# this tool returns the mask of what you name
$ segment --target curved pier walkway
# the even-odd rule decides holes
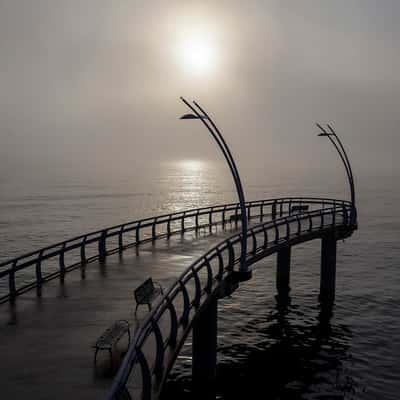
[[[1,305],[0,350],[2,361],[0,365],[1,397],[5,399],[70,399],[74,396],[84,399],[105,399],[110,388],[115,371],[119,364],[127,343],[127,335],[116,346],[122,350],[113,354],[114,371],[110,371],[109,355],[107,351],[99,351],[95,369],[94,366],[94,351],[91,347],[99,335],[114,321],[120,319],[127,319],[132,323],[131,330],[133,335],[137,323],[147,312],[147,306],[139,307],[136,319],[134,313],[135,304],[132,291],[150,276],[161,283],[165,289],[180,273],[207,249],[232,233],[228,225],[226,231],[214,229],[212,235],[208,231],[194,232],[186,232],[183,236],[175,235],[168,239],[140,245],[138,253],[135,248],[125,250],[121,255],[115,254],[107,257],[104,263],[94,262],[87,265],[86,278],[82,280],[78,271],[70,272],[61,286],[58,280],[46,283],[42,289],[42,297],[38,298],[35,291],[30,291],[18,297],[14,306],[7,304]]]
[[[85,399],[114,398],[127,398],[128,394],[146,398],[157,398],[170,369],[193,323],[195,327],[194,346],[197,337],[204,336],[201,329],[216,317],[217,299],[234,291],[239,284],[235,281],[238,258],[240,208],[238,204],[227,204],[149,218],[86,234],[14,259],[0,265],[0,328],[0,371],[1,397],[7,399],[69,399],[73,397]],[[289,290],[290,248],[298,243],[322,238],[321,280],[321,293],[334,294],[336,240],[350,235],[356,227],[355,211],[346,201],[327,199],[303,198],[283,198],[245,203],[249,220],[248,241],[248,260],[249,266],[266,256],[277,253],[277,289]],[[126,318],[131,324],[132,341],[128,349],[128,335],[122,338],[113,354],[111,367],[108,351],[100,351],[95,365],[93,344],[102,332],[115,321]],[[150,313],[144,305],[134,314],[133,290],[150,276],[161,283],[166,292]],[[142,377],[131,384],[133,367],[139,363]],[[203,372],[212,360],[201,358],[194,363]],[[209,345],[212,353],[215,340],[210,336],[210,342],[198,341],[197,346]],[[156,359],[154,364],[142,358],[145,349],[148,357]],[[163,320],[168,313],[170,320],[169,324]],[[155,341],[147,340],[153,333]],[[204,319],[204,324],[195,322]]]

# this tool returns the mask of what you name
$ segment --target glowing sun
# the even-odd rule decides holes
[[[212,41],[208,37],[200,35],[193,35],[186,36],[178,48],[178,56],[182,69],[189,74],[204,75],[209,73],[216,67],[217,61],[217,53]]]

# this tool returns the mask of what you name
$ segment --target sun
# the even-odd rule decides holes
[[[178,47],[178,57],[182,70],[189,75],[206,75],[211,73],[217,67],[217,54],[216,49],[211,38],[205,35],[195,34],[190,34],[183,39]]]

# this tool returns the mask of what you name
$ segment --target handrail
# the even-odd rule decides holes
[[[117,400],[132,398],[129,392],[130,379],[136,366],[140,367],[142,379],[142,399],[156,398],[190,330],[197,313],[218,291],[232,272],[240,259],[240,249],[234,247],[241,241],[241,233],[236,233],[210,249],[186,269],[167,290],[138,328],[122,364],[114,380],[108,399]],[[331,204],[325,199],[320,201],[321,208],[299,214],[288,215],[248,228],[247,239],[251,241],[247,255],[247,262],[249,266],[260,259],[277,251],[282,247],[295,244],[318,237],[329,231],[344,228],[350,231],[356,229],[356,225],[351,225],[350,216],[353,208],[348,201],[335,201]],[[170,317],[170,323],[175,327],[163,337],[159,323],[167,313]],[[153,346],[154,364],[145,355],[145,346],[148,354],[150,346]],[[146,341],[153,336],[156,341]],[[177,315],[179,323],[176,327]]]
[[[0,263],[0,303],[15,299],[19,295],[36,287],[39,295],[42,283],[58,277],[63,281],[66,273],[95,260],[104,261],[106,256],[117,252],[121,252],[127,248],[162,238],[168,238],[172,235],[189,231],[220,225],[224,226],[233,221],[237,227],[240,206],[238,202],[220,205],[187,210],[136,220],[94,231],[33,251]],[[280,198],[250,201],[245,204],[248,209],[259,210],[249,213],[252,219],[260,218],[261,222],[265,216],[270,215],[272,219],[290,213],[292,206],[296,204],[320,205],[322,203],[330,205],[347,205],[351,203],[342,200],[301,197]],[[19,271],[35,268],[35,279],[29,279]],[[67,258],[76,249],[80,250],[78,260],[69,263]],[[43,266],[46,261],[59,258],[47,273]],[[109,241],[115,237],[117,241],[117,245],[112,246]],[[96,245],[95,251],[90,256],[88,249]],[[134,240],[127,237],[130,232],[134,232]],[[8,279],[7,284],[3,281]],[[4,290],[5,286],[9,290]]]

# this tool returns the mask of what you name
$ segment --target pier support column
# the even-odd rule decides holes
[[[217,298],[214,297],[195,321],[193,328],[192,353],[192,364],[193,392],[198,399],[215,399],[215,384],[216,376],[217,354]]]
[[[321,302],[333,302],[335,297],[336,266],[337,241],[334,234],[330,234],[322,238],[321,245],[321,263],[320,286],[320,293],[319,297]]]
[[[289,293],[290,289],[290,273],[291,251],[291,246],[282,249],[278,251],[277,256],[276,286],[278,291],[278,295],[281,294],[285,295]]]

